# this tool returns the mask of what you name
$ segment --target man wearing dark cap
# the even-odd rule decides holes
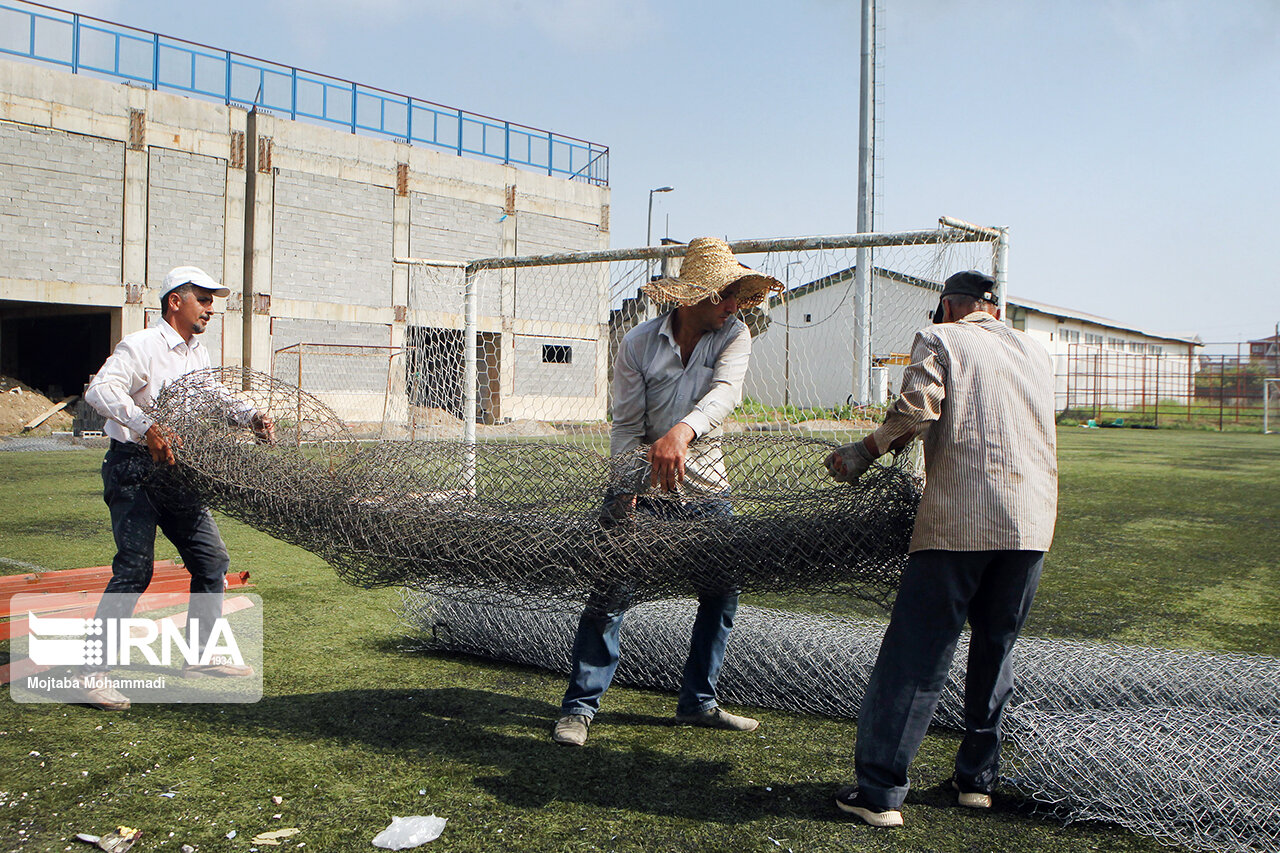
[[[855,755],[857,784],[839,790],[836,805],[874,827],[902,825],[901,805],[910,785],[906,774],[931,720],[966,618],[971,628],[965,689],[965,733],[956,758],[952,783],[962,807],[989,808],[998,777],[1001,717],[1014,689],[1010,654],[1032,603],[1056,519],[1057,473],[1052,369],[1048,353],[1030,337],[1001,323],[994,280],[983,272],[965,271],[946,279],[932,327],[917,332],[899,396],[880,427],[860,441],[837,448],[825,461],[836,481],[854,483],[880,455],[923,437],[926,482],[898,595],[860,710]]]

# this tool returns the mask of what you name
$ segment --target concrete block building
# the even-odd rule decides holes
[[[464,311],[460,287],[395,259],[413,257],[451,261],[608,248],[609,190],[602,180],[586,181],[325,126],[128,82],[107,80],[26,61],[0,59],[0,370],[55,396],[78,393],[118,340],[158,319],[158,287],[169,269],[182,263],[200,266],[233,291],[202,339],[216,365],[245,365],[295,381],[327,398],[344,417],[367,420],[379,417],[387,387],[405,388],[404,377],[368,370],[379,359],[397,371],[443,369],[460,362]],[[482,342],[480,417],[498,421],[525,416],[530,395],[552,393],[580,417],[604,418],[606,390],[607,281],[578,281],[570,294],[546,274],[521,270],[497,273],[480,283],[479,329]],[[378,358],[336,360],[339,344]],[[302,345],[328,345],[329,357],[307,359]],[[442,389],[460,379],[442,375],[426,381]],[[425,350],[443,344],[445,354],[433,360]]]

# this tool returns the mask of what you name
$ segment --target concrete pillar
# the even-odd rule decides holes
[[[275,118],[251,111],[246,118],[246,185],[244,215],[242,359],[245,365],[262,372],[271,372],[272,224],[272,215],[274,203],[274,172],[271,162],[273,132]]]
[[[409,190],[410,177],[408,161],[410,153],[406,144],[397,144],[398,155],[397,159],[396,190],[393,198],[392,257],[410,257],[411,208]],[[409,296],[410,268],[402,264],[394,264],[392,270],[392,299],[393,319],[391,327],[390,345],[394,348],[403,348],[406,336]]]
[[[121,336],[145,328],[145,309],[148,296],[147,287],[148,187],[149,158],[146,141],[147,91],[130,88],[128,93],[129,119],[129,133],[124,150],[121,285],[124,291]]]
[[[230,108],[228,138],[229,146],[225,190],[225,211],[223,265],[223,284],[232,291],[225,304],[225,314],[222,329],[222,364],[229,367],[242,365],[244,361],[244,306],[245,206],[247,185],[246,170],[246,129],[247,112],[239,108]]]

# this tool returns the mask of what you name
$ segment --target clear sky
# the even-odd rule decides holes
[[[1226,341],[1268,336],[1280,319],[1280,260],[1275,201],[1280,189],[1280,2],[1261,0],[882,0],[878,230],[930,229],[941,214],[1011,229],[1010,294],[1105,316],[1146,330]],[[48,0],[51,5],[609,145],[613,247],[644,244],[649,188],[672,184],[676,191],[655,197],[653,232],[683,239],[710,233],[732,239],[856,232],[859,0],[219,0]]]

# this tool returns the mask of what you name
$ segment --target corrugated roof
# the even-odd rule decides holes
[[[1101,316],[1023,298],[1007,298],[1008,307],[1017,307],[1065,319],[1073,319],[1091,323],[1119,331],[1128,332],[1167,341],[1204,346],[1198,335],[1169,335],[1125,325]],[[854,276],[855,267],[849,267],[810,282],[793,287],[788,292],[792,300],[849,280]],[[873,267],[873,274],[939,293],[943,284],[880,267]],[[770,308],[780,305],[782,293],[771,297]]]
[[[1008,298],[1008,305],[1016,306],[1065,319],[1073,319],[1091,323],[1120,331],[1124,331],[1164,340],[1199,346],[1204,345],[1198,335],[1171,335],[1152,331],[1122,324],[1105,317],[1023,298]]]

